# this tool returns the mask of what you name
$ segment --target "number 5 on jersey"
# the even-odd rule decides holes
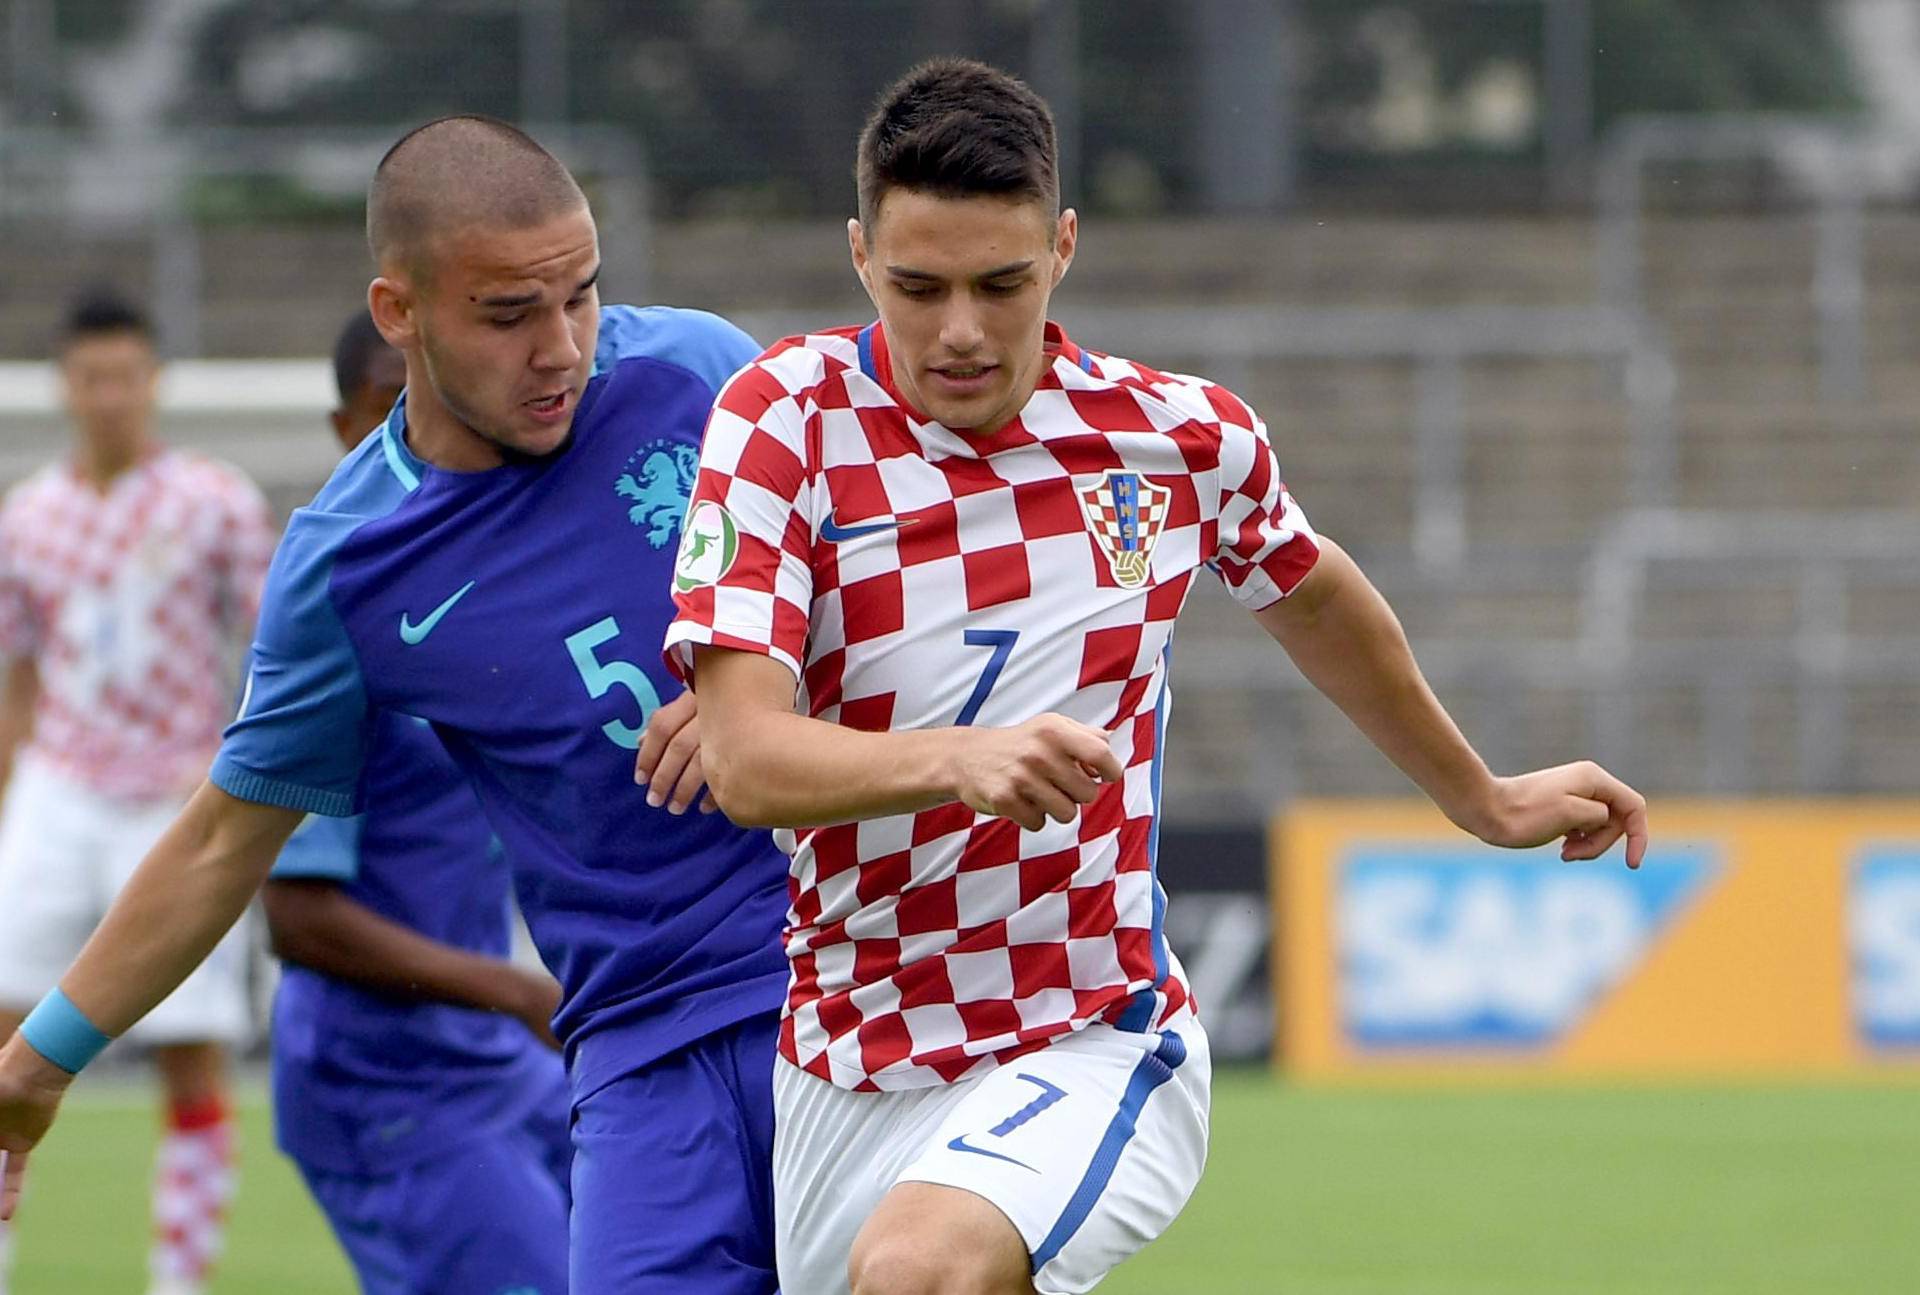
[[[602,724],[602,732],[617,746],[637,750],[646,720],[661,703],[654,685],[638,666],[626,659],[612,658],[602,662],[594,650],[620,634],[617,619],[609,616],[570,636],[564,641],[577,671],[590,696],[596,699],[604,696],[615,687],[625,688],[639,707],[639,727],[615,719]]]

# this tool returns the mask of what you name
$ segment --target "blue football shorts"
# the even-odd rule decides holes
[[[301,1170],[352,1263],[366,1295],[568,1295],[568,1140],[564,1095],[559,1100],[537,1110],[516,1128],[486,1132],[392,1175],[374,1177],[329,1173],[301,1165]]]
[[[767,1013],[724,1028],[602,1087],[575,1102],[573,1117],[571,1295],[775,1295],[777,1291],[771,1165],[774,1125],[772,1084],[779,1014]]]

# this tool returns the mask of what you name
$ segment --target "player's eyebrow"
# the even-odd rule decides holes
[[[1004,277],[1030,269],[1035,262],[1031,259],[1006,264],[986,271],[972,277],[974,281],[986,281]],[[890,264],[886,269],[888,274],[894,277],[918,281],[935,282],[944,281],[944,277],[931,272]]]
[[[503,309],[527,306],[537,303],[542,295],[536,291],[528,293],[500,295],[477,299],[477,305],[494,309]],[[577,296],[589,290],[596,284],[601,272],[601,267],[596,266],[594,270],[574,288],[570,296]]]

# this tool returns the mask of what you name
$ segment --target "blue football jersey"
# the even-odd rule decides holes
[[[713,315],[677,309],[610,307],[602,312],[595,372],[578,407],[572,445],[549,458],[467,473],[432,468],[406,448],[403,399],[384,427],[347,457],[310,506],[295,513],[273,561],[242,706],[211,772],[214,783],[240,798],[332,815],[354,814],[376,712],[387,710],[426,719],[470,781],[513,866],[516,892],[537,946],[564,989],[555,1029],[566,1045],[577,1096],[715,1029],[779,1007],[787,973],[778,938],[786,907],[786,861],[767,833],[739,829],[720,816],[652,809],[632,780],[635,749],[647,715],[679,690],[660,660],[680,520],[693,482],[702,428],[719,385],[758,353],[752,339]]]
[[[307,1166],[336,1173],[389,1174],[488,1131],[514,1128],[539,1106],[564,1111],[567,1099],[561,1062],[519,1022],[495,1013],[389,996],[291,963],[285,966],[273,1013],[273,1088],[276,1134],[282,1149]],[[379,715],[362,780],[364,813],[351,818],[312,817],[293,835],[274,868],[274,877],[329,880],[364,907],[447,945],[504,958],[510,947],[510,881],[506,860],[462,774],[421,720]]]

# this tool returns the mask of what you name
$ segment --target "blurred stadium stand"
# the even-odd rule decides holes
[[[1920,387],[1920,219],[1907,209],[1844,53],[1886,6],[1518,0],[1351,4],[1320,0],[1210,0],[1191,14],[1152,4],[995,4],[967,17],[892,3],[567,4],[552,0],[250,6],[219,0],[13,0],[1,39],[14,78],[0,139],[0,357],[34,361],[71,293],[103,280],[145,291],[182,358],[297,361],[296,370],[183,369],[167,431],[241,462],[289,509],[326,471],[323,350],[365,282],[356,206],[364,175],[399,125],[461,107],[532,121],[588,176],[608,251],[607,297],[696,304],[739,315],[758,331],[865,317],[838,225],[851,199],[846,160],[867,95],[913,55],[959,49],[1025,69],[1060,108],[1070,197],[1088,211],[1083,253],[1057,309],[1085,343],[1227,381],[1264,412],[1309,515],[1358,554],[1395,602],[1442,694],[1493,761],[1507,768],[1594,753],[1655,793],[1911,792],[1920,761],[1920,573],[1901,513],[1920,505],[1920,446],[1910,414]],[[1180,641],[1168,807],[1175,821],[1255,824],[1286,795],[1397,793],[1403,784],[1224,599],[1199,590]],[[0,371],[0,479],[17,478],[60,444],[43,371]],[[1677,74],[1632,51],[1656,39],[1692,50]],[[1738,14],[1744,44],[1712,34]]]

